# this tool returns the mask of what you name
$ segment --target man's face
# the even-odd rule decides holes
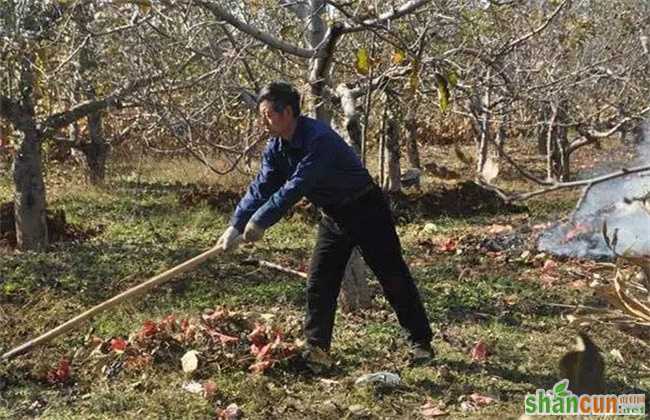
[[[259,108],[260,113],[263,125],[270,134],[272,136],[282,136],[290,130],[294,120],[291,108],[287,106],[282,112],[276,112],[273,108],[273,102],[266,100],[260,103]]]

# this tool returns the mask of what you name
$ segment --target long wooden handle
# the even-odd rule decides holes
[[[5,353],[1,356],[0,360],[7,360],[21,354],[28,352],[33,348],[69,331],[87,319],[100,312],[115,306],[125,300],[143,293],[171,279],[178,274],[191,270],[195,268],[211,257],[223,251],[220,248],[214,247],[199,255],[156,276],[103,302],[38,337],[27,342]]]

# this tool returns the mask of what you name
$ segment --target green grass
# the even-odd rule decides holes
[[[184,391],[181,385],[189,379],[181,370],[178,359],[165,359],[143,369],[107,375],[101,360],[86,359],[73,365],[73,381],[64,385],[48,385],[41,378],[62,356],[71,356],[83,346],[85,336],[126,337],[137,331],[145,320],[158,320],[171,313],[179,318],[196,317],[207,309],[223,306],[239,311],[274,315],[279,324],[298,337],[305,303],[303,279],[242,263],[249,257],[260,258],[296,268],[307,265],[315,233],[314,225],[298,213],[274,226],[260,243],[214,259],[201,267],[142,297],[96,316],[90,323],[0,367],[0,377],[10,381],[0,392],[0,418],[93,419],[136,418],[214,418],[216,409],[236,402],[250,419],[347,418],[350,406],[362,405],[372,418],[419,418],[419,408],[429,400],[445,402],[451,418],[514,418],[521,414],[524,394],[560,380],[556,367],[560,356],[572,345],[574,332],[562,316],[570,311],[548,305],[592,302],[591,293],[560,286],[546,290],[535,282],[521,280],[525,271],[535,269],[534,265],[513,259],[497,265],[492,257],[466,251],[460,255],[432,253],[420,241],[481,233],[492,224],[545,222],[571,209],[576,193],[563,194],[556,200],[531,201],[525,215],[419,218],[399,227],[406,258],[411,263],[435,331],[436,366],[414,367],[408,365],[407,343],[386,300],[378,293],[370,309],[354,314],[337,314],[333,354],[338,364],[323,380],[282,363],[263,376],[249,374],[246,370],[214,360],[201,368],[195,379],[215,381],[219,392],[213,401]],[[5,351],[140,282],[190,258],[213,245],[227,223],[230,212],[212,207],[203,201],[188,206],[179,201],[179,192],[198,182],[221,183],[220,189],[242,188],[241,179],[210,178],[187,161],[176,165],[164,162],[157,172],[151,162],[131,172],[115,167],[106,189],[87,188],[74,174],[48,173],[48,207],[65,211],[69,222],[82,229],[95,229],[98,233],[87,241],[54,243],[46,253],[0,252],[0,351]],[[648,350],[613,326],[606,324],[590,329],[608,364],[608,386],[617,393],[648,389],[650,382],[641,365],[647,361]],[[396,389],[358,388],[353,381],[362,374],[384,370],[400,373],[403,383]],[[476,412],[462,412],[459,400],[474,392],[495,396],[499,401]],[[468,352],[479,339],[487,343],[491,354],[486,365],[472,362]],[[0,176],[1,200],[10,197],[10,178]],[[621,365],[608,351],[618,348],[627,360]],[[434,230],[424,231],[425,223],[435,223]],[[440,374],[443,364],[450,374]]]

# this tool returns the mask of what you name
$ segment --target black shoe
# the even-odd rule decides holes
[[[307,368],[313,373],[317,375],[324,373],[333,367],[334,361],[326,351],[317,346],[307,344],[302,352],[301,356],[305,363]]]
[[[433,349],[429,343],[415,343],[411,349],[411,364],[416,365],[420,365],[427,364],[433,361],[435,357],[435,353]]]

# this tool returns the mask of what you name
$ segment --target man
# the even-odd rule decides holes
[[[274,82],[263,88],[258,97],[258,106],[261,117],[271,137],[263,154],[261,169],[236,208],[228,228],[219,239],[217,246],[228,252],[242,241],[253,242],[259,240],[267,229],[277,222],[303,195],[321,209],[323,217],[319,225],[317,240],[311,261],[307,289],[307,313],[304,327],[308,349],[306,357],[321,361],[330,348],[338,295],[345,269],[353,247],[358,246],[366,262],[376,275],[390,304],[396,312],[400,325],[406,329],[412,346],[412,361],[419,363],[432,359],[433,353],[430,343],[432,334],[424,307],[417,289],[401,254],[401,248],[390,210],[381,190],[377,187],[355,153],[336,132],[322,122],[300,115],[300,96],[290,84],[283,82]]]

